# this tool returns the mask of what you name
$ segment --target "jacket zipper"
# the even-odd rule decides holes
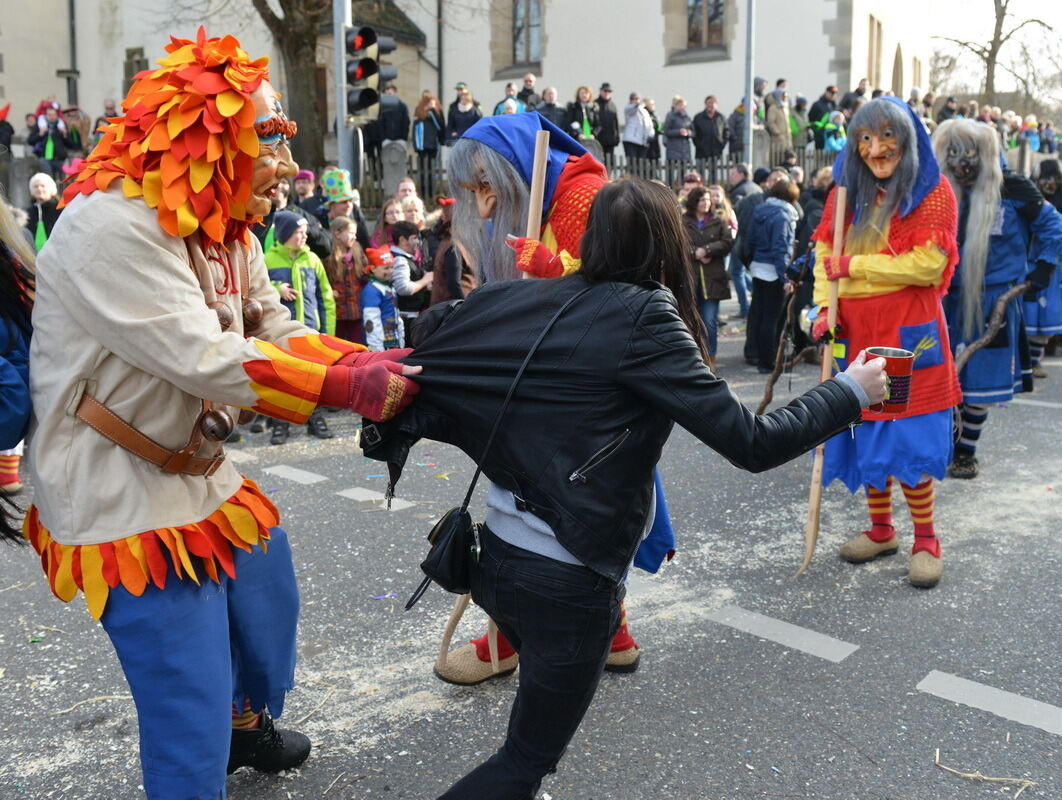
[[[596,452],[581,466],[571,473],[568,482],[573,483],[577,482],[586,483],[587,475],[613,454],[625,441],[631,435],[631,430],[627,427],[619,436]]]

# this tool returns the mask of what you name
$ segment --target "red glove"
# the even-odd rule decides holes
[[[535,277],[542,278],[551,278],[560,277],[563,273],[563,264],[560,258],[538,240],[527,238],[518,238],[507,242],[516,254],[516,264],[517,268]]]
[[[351,408],[357,414],[375,421],[386,421],[405,409],[419,390],[419,386],[412,380],[402,375],[403,365],[389,360],[375,359],[375,363],[360,367],[334,366],[328,368],[319,398],[319,406]],[[384,353],[371,353],[377,357]]]
[[[414,352],[412,348],[396,348],[378,352],[360,351],[348,354],[340,358],[335,365],[354,367],[362,367],[381,362],[393,362],[402,360]]]
[[[812,327],[812,337],[815,341],[820,342],[828,341],[829,337],[827,311],[826,307],[821,307],[818,312],[818,315]]]
[[[851,256],[842,256],[838,257],[832,256],[828,256],[823,259],[823,264],[828,280],[835,280],[850,277],[850,268]]]

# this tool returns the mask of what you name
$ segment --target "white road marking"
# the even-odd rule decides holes
[[[708,615],[708,619],[803,652],[837,663],[858,650],[859,646],[795,625],[731,605],[722,607]]]
[[[1010,402],[1015,404],[1057,409],[1062,409],[1062,403],[1052,402],[1015,397]]]
[[[247,451],[232,449],[225,452],[227,458],[228,458],[234,463],[247,463],[257,461],[257,457],[253,454]]]
[[[276,465],[263,469],[266,473],[305,485],[308,485],[328,480],[326,476],[302,470],[286,465]]]
[[[359,487],[355,487],[337,492],[338,495],[355,501],[361,503],[371,503],[383,509],[387,508],[384,494],[376,491]],[[416,504],[399,498],[394,498],[391,502],[391,511],[403,510],[411,507]]]
[[[915,687],[920,691],[947,700],[979,709],[1018,723],[1034,727],[1058,735],[1062,735],[1062,708],[949,674],[933,670]]]

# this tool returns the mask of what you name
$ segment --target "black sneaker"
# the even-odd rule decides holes
[[[277,421],[273,425],[270,441],[270,445],[281,445],[286,443],[289,437],[290,423]]]
[[[334,434],[329,429],[326,421],[319,410],[315,410],[307,422],[307,429],[309,434],[320,439],[329,439],[334,438]]]
[[[259,728],[248,730],[233,729],[227,773],[230,774],[240,767],[248,766],[258,771],[274,773],[296,767],[303,763],[310,753],[311,745],[309,738],[298,731],[276,729],[271,718],[263,711],[260,716]]]
[[[977,458],[973,453],[960,451],[955,453],[953,461],[948,469],[948,473],[951,477],[961,479],[970,479],[974,478],[978,475],[979,469]]]
[[[260,433],[264,431],[265,427],[265,417],[260,414],[256,414],[250,425],[249,429],[251,433]]]

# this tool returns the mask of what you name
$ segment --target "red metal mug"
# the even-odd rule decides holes
[[[886,362],[886,393],[884,401],[867,407],[869,411],[890,414],[900,414],[906,412],[908,408],[913,371],[914,353],[905,349],[890,347],[872,347],[865,350],[868,362],[875,358],[884,358]]]

